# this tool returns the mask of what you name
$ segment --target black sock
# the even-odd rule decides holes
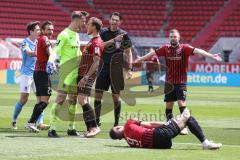
[[[115,119],[114,126],[117,126],[119,123],[120,114],[121,110],[121,101],[117,101],[119,102],[114,102],[114,115]]]
[[[95,110],[96,122],[98,126],[100,122],[101,108],[102,106],[101,101],[95,100],[94,103],[94,108]]]
[[[94,112],[90,104],[88,103],[82,106],[83,112],[83,114],[84,120],[88,130],[93,127],[97,127],[97,124],[96,124]]]
[[[186,107],[187,106],[181,106],[180,108],[179,106],[180,113],[184,113],[183,112]]]
[[[44,102],[40,102],[34,106],[33,112],[29,121],[27,122],[30,123],[36,123],[36,122],[38,118],[46,107],[47,107],[48,104]]]
[[[149,87],[149,93],[152,89],[153,92],[153,87],[152,82],[149,81],[148,83]]]
[[[173,118],[172,109],[168,109],[166,108],[165,112],[167,120],[167,121]]]
[[[201,143],[206,139],[203,133],[201,128],[198,123],[195,119],[195,118],[191,116],[188,120],[187,123],[187,125],[189,129],[191,132],[192,133],[198,138]]]

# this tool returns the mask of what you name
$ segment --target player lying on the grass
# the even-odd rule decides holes
[[[195,118],[191,116],[189,110],[186,108],[181,115],[175,118],[170,119],[167,123],[155,122],[143,122],[136,120],[131,120],[133,119],[128,120],[124,126],[118,126],[114,127],[110,130],[109,134],[112,139],[120,139],[124,138],[126,140],[130,147],[147,148],[170,149],[172,145],[172,139],[178,135],[183,128],[187,126],[190,130],[199,140],[202,143],[203,149],[218,149],[223,145],[219,143],[214,143],[205,138],[201,128]]]
[[[159,57],[161,56],[165,58],[166,64],[166,78],[165,91],[164,89],[165,95],[164,102],[166,102],[166,115],[167,119],[171,119],[173,116],[172,112],[173,108],[174,102],[177,101],[181,114],[186,107],[187,84],[186,86],[187,80],[187,76],[189,57],[194,55],[198,55],[210,58],[216,61],[222,61],[222,59],[219,54],[212,54],[205,51],[201,49],[193,47],[188,44],[181,44],[180,41],[180,34],[178,30],[174,29],[171,29],[169,35],[169,43],[171,44],[164,45],[156,50],[150,52],[144,56],[143,57],[139,57],[134,63],[138,63],[145,60],[157,55]],[[184,128],[181,132],[181,134],[185,135],[188,133],[186,128]]]
[[[18,82],[20,86],[20,99],[16,104],[14,110],[11,124],[11,128],[13,129],[17,129],[17,119],[24,105],[27,103],[30,91],[30,88],[32,88],[33,92],[36,92],[36,89],[35,84],[33,78],[33,74],[36,61],[35,48],[36,48],[37,40],[40,34],[40,28],[39,26],[40,22],[36,21],[32,21],[34,22],[30,22],[27,26],[28,37],[24,39],[22,44],[21,46],[22,58],[21,75],[18,79]],[[47,125],[43,124],[43,112],[38,118],[38,123],[37,128],[40,129],[45,130],[43,129],[47,129],[50,127]],[[37,96],[37,101],[39,101],[39,99]]]

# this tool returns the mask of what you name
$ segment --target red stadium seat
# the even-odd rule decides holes
[[[70,14],[68,14],[55,5],[53,1],[47,0],[45,0],[37,1],[37,6],[35,0],[13,0],[9,1],[0,1],[0,8],[1,12],[0,17],[1,24],[0,25],[0,38],[11,37],[22,37],[26,36],[26,30],[25,32],[26,24],[29,22],[35,20],[43,21],[46,20],[50,20],[54,22],[56,24],[54,36],[56,37],[57,34],[68,25],[68,21],[66,21],[66,16],[68,19],[69,15]]]

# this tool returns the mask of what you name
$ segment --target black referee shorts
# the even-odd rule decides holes
[[[34,71],[34,72],[33,76],[36,88],[36,96],[51,96],[51,91],[52,93],[51,86],[51,82],[48,74],[46,73],[48,72],[42,71]]]
[[[153,148],[160,149],[170,149],[172,145],[172,139],[177,136],[180,132],[180,129],[176,123],[176,122],[171,119],[172,120],[170,120],[162,126],[158,128],[154,129],[153,134]]]
[[[185,101],[186,99],[187,92],[187,88],[186,84],[177,84],[173,85],[167,84],[165,86],[165,95],[164,102],[173,102],[178,100],[182,100]]]
[[[111,86],[111,90],[113,94],[119,94],[120,92],[120,91],[124,90],[124,82],[122,66],[121,65],[117,65],[109,69],[103,68],[100,72],[97,78],[95,86],[96,91],[108,91],[110,86]]]

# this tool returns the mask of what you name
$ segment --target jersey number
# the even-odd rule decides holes
[[[136,139],[132,139],[128,137],[126,139],[129,145],[132,146],[141,147],[141,141],[137,141]]]

